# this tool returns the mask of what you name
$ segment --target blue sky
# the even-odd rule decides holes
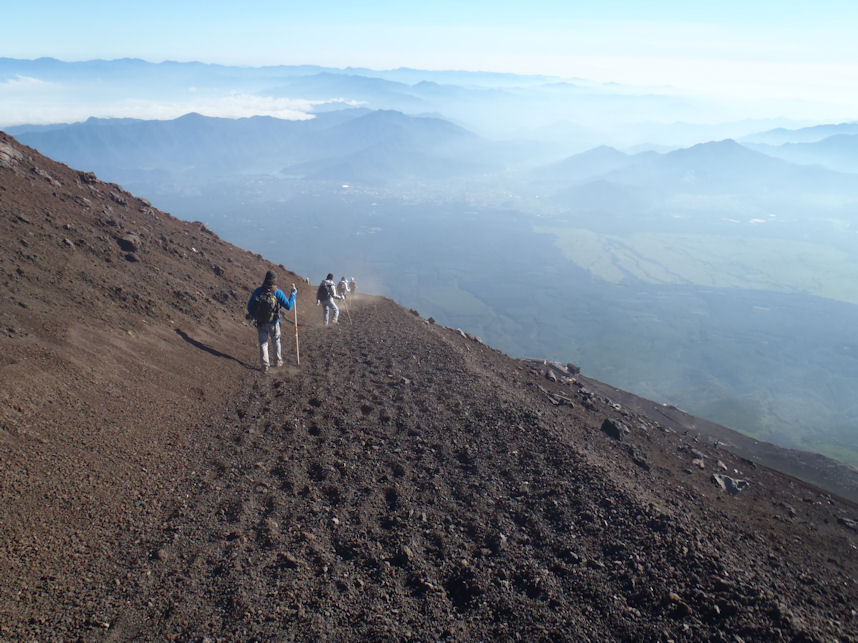
[[[383,2],[307,1],[135,0],[44,0],[37,2],[4,2],[0,56],[23,58],[50,56],[66,60],[136,57],[155,62],[173,60],[245,65],[312,64],[342,67],[458,69],[547,74],[652,87],[674,87],[681,91],[719,96],[726,100],[799,101],[811,95],[845,114],[858,111],[858,2],[834,0],[776,2],[771,0],[669,1],[485,1]]]

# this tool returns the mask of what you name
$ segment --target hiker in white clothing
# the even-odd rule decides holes
[[[334,300],[345,298],[336,294],[333,274],[329,273],[326,278],[319,286],[317,293],[317,305],[321,304],[323,307],[323,322],[327,326],[332,313],[332,322],[337,324],[338,320],[339,310]]]
[[[347,282],[345,276],[342,276],[340,281],[338,283],[336,289],[337,293],[342,299],[346,299],[346,296],[349,292],[349,287]]]

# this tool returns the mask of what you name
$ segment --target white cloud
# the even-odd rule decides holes
[[[27,91],[45,89],[51,88],[52,84],[34,77],[16,75],[15,77],[6,80],[0,83],[0,90],[20,90]]]
[[[172,119],[191,112],[195,112],[207,116],[229,118],[239,118],[257,115],[270,116],[290,120],[305,120],[313,117],[311,112],[314,106],[323,102],[299,99],[279,98],[236,93],[223,96],[203,97],[197,99],[168,102],[140,99],[125,100],[118,103],[106,105],[101,108],[105,117],[127,117],[147,119]]]
[[[327,100],[312,100],[270,97],[239,93],[217,96],[197,96],[177,101],[160,101],[149,99],[127,99],[118,101],[80,100],[75,98],[51,96],[40,99],[30,93],[0,101],[0,126],[80,122],[90,117],[105,118],[134,118],[148,120],[169,120],[193,112],[212,117],[239,118],[261,115],[290,120],[305,120],[313,118],[313,108],[320,105],[341,103],[343,107],[354,106],[353,102],[338,98]]]

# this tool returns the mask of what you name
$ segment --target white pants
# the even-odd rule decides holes
[[[282,362],[281,345],[281,337],[279,320],[272,323],[262,324],[257,326],[258,334],[260,360],[262,367],[269,367],[269,337],[273,338],[274,347],[277,365]]]
[[[329,314],[332,312],[333,315],[332,320],[334,323],[338,323],[338,318],[339,310],[336,304],[334,299],[329,299],[321,302],[323,309],[323,321],[326,326],[329,322]]]

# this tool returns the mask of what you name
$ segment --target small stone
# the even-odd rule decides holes
[[[844,517],[838,517],[838,523],[850,530],[854,531],[858,531],[858,523],[854,520]]]
[[[628,445],[629,453],[634,463],[635,464],[640,467],[647,471],[651,469],[650,465],[645,455],[636,447],[632,445]]]
[[[297,568],[300,564],[298,559],[290,552],[280,552],[279,556],[281,564],[293,568]]]
[[[686,602],[681,602],[676,605],[675,613],[679,618],[687,617],[693,614],[693,610]]]
[[[119,193],[111,191],[108,196],[110,200],[117,204],[121,206],[126,206],[127,202]]]

